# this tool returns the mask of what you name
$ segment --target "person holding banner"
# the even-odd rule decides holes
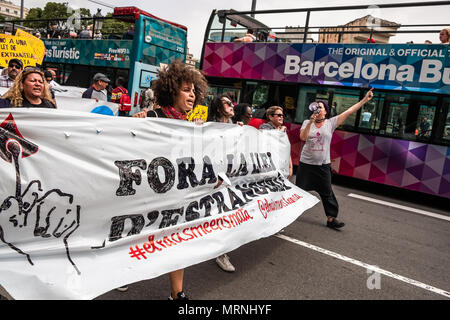
[[[202,102],[207,92],[208,86],[207,81],[202,73],[194,69],[183,64],[180,60],[176,60],[169,65],[162,68],[158,73],[158,79],[152,83],[152,88],[154,92],[155,102],[161,107],[155,110],[145,110],[135,114],[133,117],[143,118],[148,117],[153,117],[166,118],[180,120],[187,120],[187,113]],[[189,300],[183,290],[184,269],[180,269],[169,273],[171,288],[171,293],[168,300]]]
[[[269,121],[266,123],[262,124],[259,128],[261,130],[278,130],[287,133],[287,128],[283,125],[285,116],[284,113],[283,108],[279,106],[270,106],[266,111],[266,116]],[[293,174],[293,165],[292,160],[290,157],[289,169],[289,173],[288,180]]]
[[[333,132],[339,126],[352,114],[358,111],[362,106],[373,98],[373,89],[370,89],[363,99],[342,113],[334,117],[330,118],[330,109],[326,101],[320,100],[311,104],[310,109],[313,113],[309,120],[304,120],[300,133],[300,139],[305,142],[301,155],[296,177],[296,185],[301,188],[307,191],[315,191],[320,194],[327,219],[327,227],[337,230],[343,227],[345,223],[338,221],[337,217],[339,209],[339,206],[331,185],[332,171],[330,157],[330,148]]]
[[[233,118],[233,123],[236,123],[241,122],[245,124],[243,125],[248,125],[252,118],[252,107],[247,103],[239,103],[241,104],[237,104],[234,108],[234,112],[235,114]]]
[[[208,108],[208,116],[207,121],[212,122],[233,123],[232,119],[235,114],[234,111],[234,107],[233,103],[230,98],[228,94],[224,94],[220,96],[215,98],[214,98],[211,104],[210,108]],[[243,125],[243,122],[237,122],[237,124]]]
[[[5,93],[0,101],[0,108],[24,107],[28,108],[32,107],[37,108],[56,108],[56,104],[51,95],[48,84],[45,80],[43,72],[36,68],[32,67],[26,69],[17,76],[14,84],[9,91]]]
[[[224,123],[233,124],[232,118],[235,116],[233,103],[230,98],[228,94],[223,94],[215,98],[214,98],[208,111],[208,117],[207,121],[212,122],[219,122]],[[223,270],[227,272],[235,272],[235,268],[231,262],[229,256],[225,253],[216,258],[216,262],[219,267]],[[245,123],[238,121],[236,124],[243,126]],[[220,177],[218,179],[222,181]]]

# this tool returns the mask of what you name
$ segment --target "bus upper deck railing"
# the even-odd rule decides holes
[[[314,12],[337,11],[360,10],[371,8],[372,6],[362,5],[356,6],[325,7],[309,8],[285,9],[246,11],[224,10],[215,10],[211,16],[205,35],[204,42],[224,42],[233,41],[233,35],[239,34],[244,35],[247,29],[252,29],[257,38],[256,41],[265,42],[327,42],[326,38],[315,41],[312,37],[314,35],[338,35],[338,40],[329,42],[335,42],[346,43],[343,35],[354,34],[363,34],[370,39],[375,35],[388,36],[386,35],[431,33],[438,34],[442,29],[450,26],[449,22],[439,23],[427,23],[405,24],[389,23],[382,25],[377,25],[377,23],[370,23],[362,25],[310,26],[311,14]],[[289,13],[306,13],[306,18],[304,26],[292,27],[269,27],[254,18],[255,15],[262,15],[277,14],[277,17]],[[450,1],[431,1],[427,2],[404,3],[382,4],[373,7],[379,9],[386,9],[414,7],[450,6]],[[438,27],[440,29],[428,29]]]
[[[32,19],[4,21],[0,28],[0,33],[7,33],[14,34],[17,29],[34,30],[30,33],[43,39],[57,38],[64,39],[117,39],[132,40],[128,38],[124,38],[124,34],[128,31],[130,25],[134,25],[134,16],[111,17],[86,17],[63,19]],[[89,31],[89,37],[79,36],[83,30]]]

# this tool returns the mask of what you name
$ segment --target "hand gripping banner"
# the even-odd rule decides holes
[[[290,146],[287,136],[279,131],[259,131],[252,127],[214,123],[207,123],[200,126],[184,121],[165,119],[145,119],[114,117],[63,110],[29,109],[14,108],[0,110],[0,169],[2,180],[0,187],[0,285],[15,299],[91,299],[120,286],[151,278],[212,259],[252,241],[272,235],[293,222],[305,211],[317,203],[318,199],[289,182],[285,177],[288,173]]]

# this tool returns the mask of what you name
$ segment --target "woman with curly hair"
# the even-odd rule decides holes
[[[134,115],[134,117],[144,118],[145,117],[154,117],[187,120],[187,113],[200,103],[202,102],[206,94],[208,88],[207,81],[203,75],[198,71],[184,64],[177,59],[176,61],[161,69],[158,74],[158,79],[152,82],[152,90],[154,91],[155,103],[161,107],[153,111],[145,109],[141,112]],[[169,273],[171,292],[169,300],[186,300],[188,299],[183,290],[184,269],[180,269]]]
[[[156,117],[169,118],[183,120],[187,120],[187,113],[200,103],[202,102],[206,94],[208,86],[207,81],[203,75],[198,71],[186,65],[178,60],[161,69],[158,74],[158,79],[152,82],[152,89],[154,92],[155,102],[160,108],[153,110],[145,110],[134,115],[136,117]]]
[[[45,79],[43,72],[36,68],[27,68],[17,76],[13,85],[9,91],[5,93],[0,101],[0,108],[24,107],[27,108],[56,108],[56,103],[52,98],[48,84]]]

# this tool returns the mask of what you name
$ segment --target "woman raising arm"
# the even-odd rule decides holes
[[[330,150],[332,137],[334,130],[348,118],[352,114],[361,108],[367,102],[373,98],[372,88],[362,100],[357,103],[341,114],[334,117],[330,118],[330,109],[327,103],[321,100],[317,102],[317,108],[309,120],[305,120],[300,131],[300,139],[305,142],[301,155],[296,177],[296,185],[307,191],[315,191],[320,195],[327,219],[327,227],[335,229],[342,228],[345,224],[336,220],[339,210],[339,206],[333,191],[331,183],[332,171],[331,167]]]

